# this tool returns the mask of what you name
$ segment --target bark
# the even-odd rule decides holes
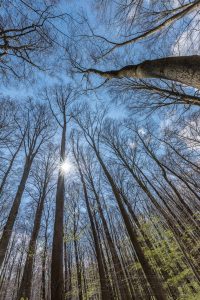
[[[26,182],[28,178],[31,167],[31,166],[33,159],[29,155],[26,159],[23,172],[19,186],[9,214],[6,224],[4,227],[0,242],[0,268],[2,264],[3,263],[8,246],[12,233],[13,228],[18,212],[22,197],[25,187]]]
[[[8,269],[8,274],[6,280],[7,282],[6,287],[4,291],[4,294],[1,299],[4,300],[7,298],[8,290],[9,292],[10,288],[9,284],[11,283],[12,273],[14,268],[13,268],[15,263],[16,255],[15,253],[15,256],[14,256],[11,264]]]
[[[64,176],[60,169],[59,172],[57,184],[56,199],[56,205],[55,220],[54,227],[53,244],[52,251],[51,274],[51,300],[64,300],[64,285],[63,262],[63,225],[64,220],[63,216],[64,208],[64,195],[65,191],[64,180]],[[61,148],[60,153],[60,162],[62,163],[65,158],[66,136],[66,123],[65,121],[62,130]]]
[[[159,59],[151,60],[147,60],[137,65],[128,65],[120,69],[116,70],[105,71],[101,71],[97,69],[87,69],[82,72],[89,73],[94,73],[103,77],[110,79],[114,78],[118,78],[129,77],[139,79],[150,78],[165,79],[179,82],[186,85],[191,86],[195,88],[200,89],[200,56],[194,55],[195,56],[190,56],[168,57]]]
[[[9,260],[11,259],[11,255],[16,241],[15,239],[16,237],[15,235],[12,240],[12,242],[9,248],[9,251],[7,251],[3,266],[2,265],[0,276],[0,292],[1,294],[2,287],[4,283],[4,281],[6,274]],[[17,251],[16,252],[17,254]]]
[[[47,189],[46,182],[45,182],[42,193],[41,198],[38,204],[35,216],[34,224],[32,233],[31,238],[29,244],[26,261],[25,264],[22,278],[17,299],[18,300],[22,298],[29,300],[31,296],[31,292],[32,280],[33,270],[34,258],[36,250],[36,244],[39,231],[40,227],[41,221],[44,205],[44,203],[46,195],[46,187]]]

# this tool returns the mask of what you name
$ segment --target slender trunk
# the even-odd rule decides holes
[[[44,204],[46,193],[46,182],[45,182],[42,193],[40,201],[39,201],[35,215],[35,217],[33,229],[31,237],[29,244],[26,260],[25,264],[22,278],[17,299],[18,300],[22,298],[29,300],[31,296],[31,290],[32,280],[33,270],[34,258],[36,250],[36,243],[40,227]]]
[[[68,281],[67,283],[68,275],[68,264],[67,249],[67,244],[65,240],[64,245],[64,265],[65,267],[64,276],[65,274],[64,279],[65,277],[64,282],[64,290],[66,296],[68,289]]]
[[[168,203],[149,180],[143,172],[137,167],[148,183],[153,189],[162,201],[170,213],[173,219],[173,221],[171,218],[167,213],[158,203],[152,194],[149,190],[139,178],[132,172],[131,173],[137,182],[148,196],[154,205],[165,219],[169,227],[172,231],[174,235],[175,239],[179,239],[178,244],[182,245],[182,249],[181,249],[184,255],[186,255],[186,260],[188,264],[189,261],[189,265],[192,269],[194,272],[194,267],[191,260],[188,260],[187,251],[185,251],[185,246],[187,243],[187,248],[192,250],[191,247],[191,241],[196,244],[197,241],[188,233],[186,234],[187,231],[187,229],[177,217],[173,210],[169,205]],[[198,268],[197,268],[194,273],[198,281],[199,281]],[[176,224],[178,224],[179,225],[181,230],[177,228]],[[192,255],[194,258],[193,250],[192,252],[191,251]],[[186,240],[183,236],[186,235]]]
[[[4,291],[4,295],[0,298],[3,300],[7,298],[8,291],[10,290],[10,286],[9,285],[11,282],[12,274],[15,261],[16,257],[16,253],[15,256],[13,258],[11,266],[9,266],[8,271],[8,275],[6,279],[7,280],[7,284],[5,289]]]
[[[153,245],[150,239],[146,233],[143,229],[138,219],[129,202],[126,196],[122,193],[121,193],[124,203],[126,204],[130,214],[133,219],[133,220],[137,226],[140,231],[140,232],[144,239],[146,245],[150,251],[153,251],[154,249]],[[166,273],[161,267],[161,269],[160,271],[166,283],[169,278],[169,275],[167,271]],[[154,260],[155,259],[156,264],[160,269],[160,267],[162,264],[162,262],[159,256],[157,255],[153,255],[155,256]],[[170,287],[168,284],[168,288],[170,291]]]
[[[104,216],[99,197],[94,186],[94,184],[92,181],[91,183],[95,197],[98,207],[99,212],[102,222],[104,230],[109,247],[113,262],[115,271],[116,274],[118,287],[120,292],[121,298],[125,297],[127,300],[132,299],[133,299],[133,295],[131,296],[129,292],[129,289],[127,285],[127,281],[124,273],[123,270],[120,259],[119,258],[116,251],[115,246],[111,237],[106,220]]]
[[[23,268],[24,255],[26,252],[26,240],[27,232],[25,232],[25,236],[22,243],[22,252],[20,253],[20,257],[17,269],[16,282],[15,281],[16,291],[16,295],[18,295],[19,288],[20,286],[21,276]],[[14,299],[16,299],[15,296]]]
[[[160,168],[162,172],[164,178],[173,191],[176,195],[180,203],[180,206],[177,202],[177,205],[179,205],[179,209],[185,212],[185,217],[188,221],[190,223],[188,224],[193,223],[192,226],[193,225],[197,232],[197,234],[199,234],[199,230],[198,225],[199,225],[199,221],[198,219],[196,220],[193,212],[184,200],[175,186],[171,180],[170,181],[166,172],[165,168],[154,153],[153,152],[146,144],[139,134],[138,135],[145,149],[149,155],[156,163]]]
[[[110,297],[111,299],[115,299],[117,292],[116,294],[113,288],[112,281],[109,277],[109,270],[108,265],[111,265],[111,263],[109,259],[109,255],[107,255],[108,261],[107,263],[106,258],[104,251],[103,250],[102,243],[102,239],[100,235],[100,230],[101,232],[96,216],[94,212],[94,218],[95,226],[97,234],[99,246],[100,251],[103,265],[104,270],[106,279],[107,281],[107,289],[108,289],[110,293]]]
[[[104,270],[103,263],[101,255],[101,251],[100,248],[97,234],[93,218],[92,213],[90,207],[87,190],[86,185],[84,180],[83,175],[79,167],[79,171],[83,188],[86,204],[87,209],[90,221],[92,232],[94,240],[94,244],[97,260],[99,272],[100,282],[101,290],[101,294],[102,300],[108,300],[112,299],[112,295],[111,297],[110,292],[107,286],[107,282],[106,275]]]
[[[48,239],[47,230],[48,228],[46,224],[45,233],[45,239],[44,250],[42,256],[42,287],[41,285],[42,293],[41,298],[42,300],[46,300],[46,265],[47,249],[47,243]]]
[[[72,274],[71,267],[72,269],[71,262],[71,252],[69,248],[69,246],[67,250],[67,245],[65,241],[64,246],[64,251],[65,271],[65,292],[66,298],[67,300],[71,300],[72,281]]]
[[[0,268],[2,264],[3,263],[8,246],[12,233],[13,228],[18,212],[22,197],[25,187],[26,182],[28,178],[33,158],[30,158],[30,156],[27,156],[23,172],[19,186],[9,214],[6,224],[3,229],[3,231],[0,242]]]
[[[82,256],[81,261],[83,276],[83,280],[84,294],[84,299],[87,300],[88,300],[87,289],[87,285],[86,272],[84,263],[84,259]]]
[[[167,297],[166,292],[157,275],[145,256],[139,242],[137,231],[133,229],[132,223],[130,220],[129,216],[124,206],[119,192],[112,178],[99,153],[96,148],[94,146],[94,150],[101,166],[111,186],[112,190],[117,202],[124,221],[129,235],[139,261],[142,267],[148,281],[156,299],[159,300],[167,300]]]
[[[74,242],[75,256],[76,264],[77,278],[78,292],[78,296],[79,300],[82,300],[83,297],[82,292],[82,278],[81,269],[78,250],[78,244],[75,236],[74,238]]]
[[[0,196],[2,193],[7,180],[9,174],[11,170],[16,157],[22,145],[24,138],[25,137],[23,137],[19,145],[16,150],[11,159],[8,167],[5,173],[1,182],[0,189]]]
[[[9,260],[10,260],[13,249],[15,245],[16,240],[16,236],[14,236],[12,240],[11,244],[9,248],[9,252],[8,250],[5,257],[4,263],[1,269],[0,278],[0,292],[1,294],[2,286],[3,286],[6,274]],[[15,256],[17,255],[17,251],[16,250]]]

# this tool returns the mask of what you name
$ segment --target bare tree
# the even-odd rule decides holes
[[[92,148],[101,166],[110,185],[118,205],[121,213],[128,232],[132,243],[137,255],[138,259],[141,264],[148,281],[154,294],[157,299],[167,299],[167,295],[165,290],[162,285],[161,281],[157,276],[150,263],[147,258],[144,254],[138,240],[137,232],[133,229],[131,221],[129,216],[123,203],[123,199],[121,197],[120,192],[106,165],[103,160],[102,156],[100,153],[99,145],[100,135],[100,129],[102,125],[104,114],[104,112],[100,112],[98,116],[93,116],[87,113],[84,119],[84,123],[80,119],[76,120],[83,131],[85,137],[89,144]],[[84,126],[85,122],[86,126]]]
[[[57,183],[56,200],[56,205],[55,218],[54,229],[53,244],[52,253],[51,276],[51,299],[57,299],[61,300],[64,299],[64,290],[63,267],[63,238],[64,234],[63,230],[64,220],[63,222],[65,191],[64,174],[62,166],[65,162],[66,158],[66,136],[67,124],[70,119],[70,112],[69,108],[74,100],[72,87],[68,86],[65,88],[62,86],[56,86],[50,90],[46,90],[45,93],[46,99],[48,100],[49,104],[52,114],[61,130],[60,157],[59,162],[58,179]]]
[[[24,123],[26,128],[26,136],[24,140],[25,162],[22,175],[15,197],[6,223],[4,227],[0,242],[0,265],[2,265],[11,236],[13,227],[17,216],[19,207],[21,202],[27,179],[28,179],[29,174],[31,167],[33,161],[43,143],[44,143],[51,137],[50,124],[46,107],[42,105],[30,103],[27,107],[26,112],[22,116],[22,120],[20,120],[23,124],[21,125],[23,130]]]
[[[17,299],[26,298],[27,296],[28,300],[31,296],[31,290],[33,271],[33,266],[36,249],[36,243],[39,231],[43,212],[44,204],[48,194],[51,190],[53,186],[50,186],[50,182],[55,166],[53,148],[52,150],[50,145],[47,146],[51,149],[47,152],[46,157],[38,159],[37,164],[35,164],[35,170],[32,171],[32,176],[34,181],[33,184],[37,190],[36,195],[32,195],[36,201],[37,204],[32,232],[27,252],[27,257],[25,263],[23,274],[18,293]]]
[[[34,4],[30,1],[25,1],[21,0],[17,2],[3,0],[1,3],[1,8],[3,12],[0,24],[0,71],[3,79],[7,78],[8,79],[13,75],[19,78],[27,76],[28,67],[35,67],[41,70],[46,68],[44,59],[43,58],[47,53],[50,54],[53,47],[56,43],[56,35],[58,35],[54,21],[65,14],[57,12],[55,2],[47,1],[49,2],[43,1]]]

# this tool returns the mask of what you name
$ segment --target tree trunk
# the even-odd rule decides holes
[[[141,247],[138,239],[137,232],[133,227],[128,214],[124,206],[119,192],[113,180],[98,151],[96,148],[94,148],[96,155],[103,170],[111,186],[112,190],[117,202],[128,232],[131,241],[140,263],[152,290],[156,299],[159,300],[167,300],[167,297],[166,292],[164,288],[160,282],[160,280],[152,267],[145,256]]]
[[[0,189],[0,196],[2,193],[7,180],[9,174],[11,170],[16,157],[22,145],[25,135],[24,135],[21,141],[16,150],[11,159],[8,167],[5,173],[1,182]]]
[[[41,295],[42,293],[41,298],[42,300],[46,300],[46,265],[47,249],[47,245],[48,237],[47,233],[48,227],[46,223],[45,234],[45,239],[44,250],[42,256],[42,284],[41,288],[42,290]]]
[[[90,221],[92,232],[94,240],[94,244],[97,260],[99,272],[100,282],[101,290],[101,294],[102,300],[111,300],[112,298],[110,294],[111,291],[108,290],[107,283],[106,275],[104,270],[103,263],[101,255],[101,251],[100,248],[97,234],[90,206],[88,197],[87,190],[83,176],[82,172],[81,171],[79,167],[79,171],[83,188],[86,204],[87,209]]]
[[[23,172],[19,186],[9,214],[6,224],[4,227],[0,242],[0,268],[2,264],[5,257],[6,252],[12,233],[13,228],[18,212],[22,197],[25,187],[26,182],[28,178],[31,166],[33,159],[29,159],[31,158],[27,156]]]
[[[64,180],[64,176],[60,169],[59,171],[57,184],[56,199],[56,203],[55,220],[54,227],[53,244],[52,251],[51,274],[51,300],[64,300],[64,284],[63,263],[63,225],[64,217],[63,219],[64,205],[64,195],[65,191]],[[66,122],[64,122],[62,133],[60,159],[61,164],[65,158],[66,136]]]
[[[127,284],[127,281],[119,258],[116,251],[115,246],[111,237],[107,224],[106,220],[104,216],[99,197],[95,189],[93,182],[91,182],[92,188],[94,193],[98,208],[99,212],[102,222],[104,230],[109,247],[113,262],[115,271],[116,274],[118,287],[120,292],[121,298],[122,300],[125,296],[125,299],[130,300],[128,299],[133,299],[134,296],[131,297]]]
[[[68,248],[67,249],[67,244],[65,241],[64,246],[64,254],[65,272],[65,290],[66,300],[71,300],[72,281],[72,270],[71,272],[72,267],[71,256],[71,252],[68,246]],[[70,246],[72,245],[68,245]]]
[[[114,78],[118,78],[129,77],[138,79],[151,78],[165,79],[179,82],[186,85],[196,87],[194,88],[200,89],[200,56],[196,55],[190,56],[169,57],[158,59],[145,61],[137,65],[128,65],[118,70],[102,71],[95,69],[88,69],[82,72],[90,73],[94,73],[103,77],[110,79]]]
[[[17,299],[18,300],[22,298],[29,300],[31,296],[31,292],[32,278],[33,270],[34,258],[36,250],[36,243],[40,227],[41,220],[43,211],[44,203],[46,195],[46,184],[45,182],[43,189],[40,201],[39,201],[35,215],[35,217],[33,229],[31,237],[29,244],[26,261],[25,264],[22,278]]]
[[[79,300],[82,300],[83,297],[82,292],[82,278],[80,262],[78,250],[78,245],[75,235],[74,237],[74,242],[75,256],[76,264],[77,278],[78,294],[78,296]]]

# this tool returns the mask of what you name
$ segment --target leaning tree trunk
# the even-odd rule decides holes
[[[64,300],[64,286],[63,263],[63,226],[64,198],[65,189],[64,182],[64,176],[60,169],[59,171],[57,184],[56,199],[56,203],[55,220],[54,227],[53,244],[52,251],[51,274],[51,300]],[[62,163],[65,158],[66,136],[66,122],[64,122],[62,133],[61,145],[60,156],[60,162]]]
[[[0,268],[2,264],[3,263],[8,246],[12,233],[13,228],[18,212],[22,197],[25,187],[26,182],[28,178],[31,167],[31,166],[33,159],[28,156],[26,160],[23,172],[19,186],[13,203],[10,212],[6,223],[4,227],[0,242]]]
[[[25,298],[30,299],[31,295],[31,290],[32,280],[33,270],[34,258],[36,250],[36,243],[40,227],[42,215],[44,204],[46,193],[46,184],[45,182],[43,189],[40,201],[39,201],[36,212],[35,217],[33,229],[31,237],[29,244],[26,261],[25,264],[22,278],[17,298],[17,300],[19,300],[22,298],[27,299]]]
[[[121,262],[119,258],[113,241],[110,234],[106,220],[104,216],[100,201],[99,196],[95,188],[93,181],[91,181],[92,188],[94,193],[97,204],[98,209],[106,237],[109,247],[114,266],[115,271],[117,279],[117,284],[120,292],[121,298],[122,300],[124,296],[126,300],[131,299],[132,299],[133,295],[131,296],[129,292],[129,289],[127,285],[127,281],[125,275],[123,271],[123,266],[122,268]]]
[[[151,201],[152,203],[157,209],[162,216],[163,216],[169,227],[172,231],[176,240],[179,245],[182,252],[185,257],[186,261],[193,271],[198,282],[200,282],[200,279],[198,270],[199,269],[194,267],[192,262],[191,259],[188,259],[188,255],[186,250],[185,252],[185,244],[182,240],[181,235],[182,237],[181,231],[177,228],[176,224],[178,224],[183,231],[184,232],[185,232],[185,228],[182,223],[178,220],[177,215],[176,215],[168,204],[163,197],[158,191],[152,184],[142,171],[137,167],[137,168],[141,173],[144,177],[145,179],[148,183],[153,189],[162,201],[170,214],[168,216],[168,214],[165,209],[163,209],[161,205],[158,203],[153,195],[147,187],[141,180],[133,171],[127,164],[128,171],[129,170],[133,177],[141,188]],[[170,216],[170,215],[172,216],[172,220]],[[190,238],[192,238],[191,235]]]
[[[24,138],[25,135],[24,135],[21,141],[12,157],[9,163],[9,165],[4,175],[0,185],[0,195],[2,194],[4,187],[6,183],[6,182],[11,170],[16,157],[19,152],[23,142]]]
[[[131,241],[145,275],[152,290],[156,299],[159,300],[167,300],[167,294],[157,275],[144,254],[142,249],[140,245],[139,238],[136,230],[133,229],[132,223],[126,210],[123,204],[120,193],[117,188],[112,177],[102,159],[97,149],[94,146],[94,150],[98,160],[111,186],[112,190],[117,202],[128,232]]]
[[[79,171],[81,180],[83,186],[83,190],[85,198],[87,210],[90,221],[93,237],[94,241],[94,245],[96,254],[98,267],[99,271],[100,284],[101,288],[101,299],[104,300],[112,300],[111,291],[109,291],[107,283],[106,275],[104,269],[103,263],[101,255],[101,250],[100,248],[98,236],[96,230],[95,225],[90,207],[87,190],[86,186],[81,169],[79,167]]]
[[[168,57],[159,59],[151,60],[147,60],[137,65],[128,65],[120,69],[116,70],[102,71],[95,69],[88,69],[82,71],[88,73],[94,73],[103,77],[110,79],[114,78],[118,78],[129,77],[138,79],[151,78],[165,79],[175,81],[200,89],[200,55],[193,55],[195,56],[190,56]]]

